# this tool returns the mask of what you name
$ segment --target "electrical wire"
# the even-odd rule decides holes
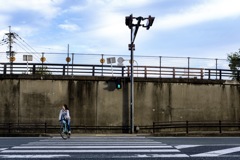
[[[25,53],[31,54],[31,52],[29,52],[23,47],[17,43],[16,44],[25,51]],[[37,58],[33,56],[33,57],[36,61],[40,61],[41,60]]]
[[[22,38],[17,34],[16,33],[14,34],[18,37],[16,38],[22,45],[26,46],[24,47],[29,49],[27,50],[30,50],[32,54],[36,55],[40,60],[41,58],[42,57],[38,55],[39,53],[34,49],[32,48],[34,47],[32,47]],[[22,40],[23,43],[21,43]],[[47,59],[46,61],[48,62]]]
[[[29,47],[29,46],[21,37],[17,35],[16,40],[19,40],[17,41],[26,47],[24,48],[26,48],[30,51],[34,54],[36,54],[37,57],[40,58],[38,55],[40,53],[38,53],[31,47]],[[31,50],[32,50],[33,51],[31,51]]]
[[[28,53],[28,54],[33,55],[34,59],[38,59],[37,61],[40,60],[40,57],[31,51],[29,51],[29,48],[27,46],[17,39],[16,40],[20,43],[16,43],[18,46]],[[36,57],[37,58],[35,58],[35,57]]]

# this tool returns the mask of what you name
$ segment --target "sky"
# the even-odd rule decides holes
[[[17,52],[25,52],[26,50],[21,47],[20,41],[26,42],[35,52],[56,53],[66,53],[68,44],[70,53],[99,54],[124,55],[130,55],[128,48],[130,41],[130,30],[125,24],[125,17],[131,14],[135,17],[147,17],[150,15],[155,18],[152,27],[148,30],[140,26],[135,42],[136,49],[133,55],[140,56],[159,56],[182,57],[190,57],[213,58],[226,59],[228,53],[239,51],[240,45],[240,0],[20,0],[0,0],[0,36],[3,40],[7,38],[5,34],[9,32],[9,26],[11,26],[11,31],[18,34],[20,38],[13,46],[13,50]],[[1,55],[8,50],[8,46],[2,43],[0,49]]]

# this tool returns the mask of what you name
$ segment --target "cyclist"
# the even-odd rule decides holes
[[[62,122],[64,120],[65,120],[67,125],[68,133],[71,134],[70,119],[71,119],[70,116],[69,110],[66,104],[65,103],[62,107],[61,111],[60,109],[59,117],[59,121]]]

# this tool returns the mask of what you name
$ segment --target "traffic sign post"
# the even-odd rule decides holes
[[[28,73],[28,61],[32,61],[33,60],[32,55],[23,55],[23,61],[27,61],[27,75]]]

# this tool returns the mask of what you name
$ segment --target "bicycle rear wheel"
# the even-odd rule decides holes
[[[68,132],[66,132],[64,128],[65,128],[64,123],[62,123],[60,127],[60,133],[61,137],[65,140],[69,138],[69,136]]]

